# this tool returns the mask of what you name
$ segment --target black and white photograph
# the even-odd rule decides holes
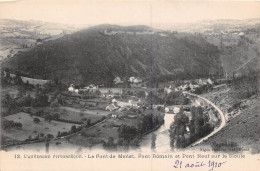
[[[236,170],[256,170],[259,166],[260,143],[259,72],[260,46],[260,3],[256,1],[217,1],[119,0],[0,0],[0,58],[1,80],[0,86],[1,114],[0,143],[1,147],[0,170],[50,170],[51,165],[57,169],[56,162],[64,163],[64,170],[71,170],[72,164],[66,168],[65,164],[69,165],[68,161],[88,164],[77,169],[96,167],[91,170]],[[27,164],[34,160],[44,160],[45,165],[33,169]],[[10,164],[24,159],[26,164],[22,167]],[[102,166],[102,162],[115,164]],[[46,164],[48,160],[52,161],[52,165]],[[127,163],[125,169],[120,163]],[[246,166],[249,161],[255,163]]]

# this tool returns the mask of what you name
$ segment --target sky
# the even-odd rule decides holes
[[[93,25],[106,23],[111,24],[118,24],[127,25],[138,24],[151,25],[161,23],[167,24],[170,23],[187,23],[203,20],[226,19],[237,19],[260,18],[260,2],[240,2],[208,1],[194,1],[154,0],[105,0],[107,1],[101,0],[11,0],[11,2],[2,2],[0,1],[0,18],[26,20],[39,20],[49,22],[62,23],[80,25]],[[5,1],[9,0],[1,0]]]

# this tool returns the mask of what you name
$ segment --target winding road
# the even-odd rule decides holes
[[[225,116],[224,115],[222,111],[213,103],[207,99],[203,97],[196,94],[191,93],[187,92],[183,92],[184,94],[188,94],[189,95],[194,96],[201,99],[205,101],[217,110],[221,118],[221,122],[218,128],[214,129],[210,134],[202,138],[190,145],[190,147],[193,147],[201,143],[214,135],[218,132],[225,126],[226,122]]]

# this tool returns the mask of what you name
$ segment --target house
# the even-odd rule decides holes
[[[123,113],[119,112],[115,112],[117,113],[114,113],[110,116],[113,118],[122,118],[123,117]]]
[[[111,117],[113,118],[117,118],[119,116],[116,114],[112,114]]]
[[[127,102],[122,101],[118,101],[117,104],[119,106],[122,108],[130,107],[130,104]]]
[[[72,93],[79,94],[79,89],[75,89],[74,87],[74,83],[73,85],[72,83],[68,89],[68,91]],[[80,89],[80,91],[81,91],[81,90]]]
[[[133,89],[134,88],[146,87],[146,85],[142,83],[142,79],[138,77],[130,77],[129,79],[130,85]]]
[[[133,83],[141,83],[142,81],[142,79],[138,77],[136,77],[133,81]]]
[[[207,83],[212,85],[213,83],[213,82],[209,77],[207,80]]]
[[[70,92],[74,92],[74,87],[69,87],[68,90]]]
[[[69,88],[68,89],[69,92],[74,92],[75,88],[74,89],[74,84],[71,84]]]
[[[75,89],[74,91],[77,95],[79,93],[79,89]]]
[[[189,127],[187,125],[186,127],[186,132],[189,133],[190,131]]]
[[[157,109],[159,107],[164,108],[164,105],[152,105],[153,110],[154,109]]]
[[[199,85],[203,85],[207,84],[207,79],[201,78],[197,80],[197,82]]]
[[[192,104],[192,106],[198,107],[201,106],[205,106],[207,103],[205,101],[197,99],[198,100],[195,100]]]
[[[119,84],[123,84],[124,82],[125,81],[121,80],[121,78],[117,76],[113,81],[113,82],[115,85]]]
[[[175,88],[176,93],[177,92],[181,90],[179,88]]]
[[[179,113],[180,109],[180,107],[176,106],[167,106],[169,107],[165,107],[165,112],[167,113],[171,113],[175,114]]]
[[[111,104],[109,105],[104,109],[110,111],[114,111],[118,109],[118,108],[115,104]]]
[[[131,107],[135,108],[139,108],[141,103],[141,102],[140,98],[138,101],[133,100],[129,100],[129,102],[128,102],[130,106]]]
[[[181,89],[183,91],[187,90],[185,89],[188,88],[188,85],[186,84],[179,87],[179,89]]]
[[[164,89],[164,93],[165,91],[168,95],[169,94],[173,91],[170,85],[169,88],[165,87]]]
[[[130,77],[129,80],[129,82],[133,83],[135,79],[135,77]]]
[[[95,90],[93,89],[98,89],[98,86],[96,86],[93,84],[90,85],[86,87],[83,88],[86,89],[90,89]]]
[[[45,84],[51,82],[49,80],[35,79],[27,77],[25,77],[21,76],[21,78],[23,82],[24,83],[28,83],[32,85],[41,85],[41,86]]]

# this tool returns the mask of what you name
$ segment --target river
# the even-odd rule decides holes
[[[156,136],[155,145],[155,151],[158,152],[162,153],[171,151],[170,142],[170,137],[168,129],[169,131],[170,126],[174,119],[175,114],[165,114],[164,118],[165,122],[164,123],[160,128],[153,132]],[[139,150],[142,152],[149,152],[151,151],[152,137],[152,133],[149,134],[143,137],[142,141],[141,141]]]

